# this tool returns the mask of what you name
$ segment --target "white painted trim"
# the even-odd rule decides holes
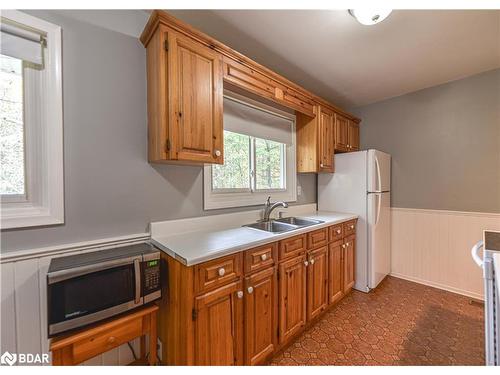
[[[454,293],[473,298],[479,300],[484,301],[484,297],[480,294],[461,289],[438,283],[433,282],[426,280],[397,273],[390,273],[389,275],[393,277],[398,278],[409,281],[428,286],[443,290]]]
[[[42,134],[34,134],[40,143],[32,147],[39,147],[40,154],[35,157],[37,165],[30,165],[28,169],[39,172],[40,181],[34,177],[34,173],[27,175],[36,181],[36,190],[30,192],[34,199],[19,204],[13,203],[2,205],[1,220],[0,224],[2,229],[59,224],[64,224],[64,183],[63,148],[62,50],[61,27],[16,10],[3,10],[1,16],[14,22],[28,26],[38,31],[46,36],[47,44],[45,55],[44,69],[40,72],[40,111],[36,125],[41,130]],[[35,186],[28,181],[28,186]]]
[[[67,253],[87,251],[103,250],[108,248],[124,246],[146,241],[150,240],[150,233],[137,233],[139,234],[134,234],[87,241],[52,246],[46,247],[9,252],[4,254],[0,254],[0,263],[17,262],[17,261],[50,256],[62,255]]]
[[[461,211],[445,210],[425,209],[411,208],[395,207],[391,207],[391,211],[403,211],[408,212],[425,213],[445,215],[453,215],[472,216],[481,217],[500,218],[500,213],[495,213],[468,211]]]

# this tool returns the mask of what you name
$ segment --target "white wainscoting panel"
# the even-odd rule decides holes
[[[1,285],[1,309],[0,314],[1,322],[0,353],[7,351],[15,353],[31,353],[36,354],[49,353],[49,341],[47,333],[46,277],[51,258],[84,252],[95,251],[142,242],[149,239],[149,234],[140,234],[110,239],[102,239],[100,247],[98,241],[93,241],[86,243],[68,244],[66,249],[62,246],[58,246],[53,249],[45,248],[43,252],[35,250],[29,255],[29,251],[3,257],[0,266]],[[82,365],[126,365],[133,361],[133,356],[128,346],[125,344],[117,348],[87,361]],[[131,342],[136,354],[139,355],[139,338]]]
[[[483,300],[482,270],[474,262],[471,257],[470,249],[476,242],[482,239],[483,230],[500,230],[500,214],[399,208],[392,208],[392,236],[391,274],[394,276],[443,289]]]

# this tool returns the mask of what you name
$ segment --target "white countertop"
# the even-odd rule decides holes
[[[345,213],[322,211],[316,211],[308,213],[304,213],[295,216],[323,221],[323,223],[317,224],[291,231],[280,233],[272,233],[252,228],[230,225],[226,229],[222,228],[194,231],[180,234],[158,235],[152,234],[152,243],[168,254],[187,266],[191,266],[197,264],[220,257],[238,252],[283,239],[289,237],[357,218],[357,215]]]

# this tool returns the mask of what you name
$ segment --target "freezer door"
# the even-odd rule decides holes
[[[368,231],[368,270],[369,288],[372,289],[376,287],[384,277],[390,273],[391,267],[391,232],[390,193],[369,193],[367,202],[368,206],[368,223],[367,227]]]
[[[368,152],[367,168],[368,192],[381,192],[390,191],[391,173],[391,157],[390,155],[380,151],[372,149],[371,148]]]

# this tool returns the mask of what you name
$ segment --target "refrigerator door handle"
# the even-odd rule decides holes
[[[483,260],[480,257],[478,253],[479,251],[483,246],[483,241],[481,240],[474,245],[471,250],[471,254],[473,259],[478,266],[482,268],[483,264]]]
[[[376,226],[379,221],[380,216],[381,204],[382,198],[380,194],[377,194],[377,214],[375,222],[375,224]]]
[[[374,155],[376,169],[377,173],[376,190],[377,192],[381,191],[382,187],[381,183],[381,179],[380,168],[378,159],[376,155]]]

